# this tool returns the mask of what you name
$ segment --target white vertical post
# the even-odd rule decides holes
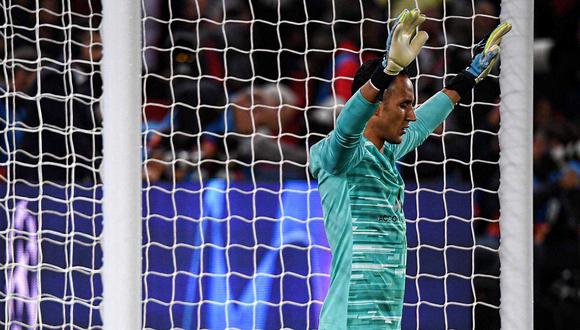
[[[499,191],[501,210],[500,222],[501,242],[500,246],[501,274],[500,280],[501,294],[500,315],[503,329],[533,329],[533,241],[532,178],[532,134],[533,100],[533,0],[501,0],[501,22],[508,21],[513,25],[512,31],[505,36],[501,45],[501,74],[500,78],[501,96],[501,127],[499,132],[501,185]]]
[[[141,39],[140,0],[104,0],[102,33],[103,47],[103,110],[104,126],[103,205],[104,228],[103,233],[103,321],[105,329],[141,329],[141,162],[140,151],[141,89],[140,77],[141,73]]]

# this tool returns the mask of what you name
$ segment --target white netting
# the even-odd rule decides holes
[[[321,208],[316,184],[307,173],[306,149],[332,129],[337,111],[350,95],[351,78],[361,62],[381,53],[386,36],[385,21],[403,8],[401,3],[326,1],[221,1],[186,3],[173,2],[163,9],[145,6],[144,143],[145,147],[146,213],[144,327],[225,328],[315,328],[327,287],[330,255],[324,235]],[[470,328],[484,318],[491,327],[499,326],[497,310],[499,305],[497,242],[498,188],[497,156],[498,102],[497,74],[478,86],[474,101],[465,99],[448,121],[421,148],[401,161],[400,168],[407,182],[407,208],[409,247],[407,291],[403,324],[405,328]],[[489,2],[454,3],[438,1],[418,4],[429,18],[424,25],[431,37],[415,66],[416,99],[419,104],[443,87],[443,79],[465,68],[472,55],[471,48],[498,23],[498,6]],[[163,266],[153,261],[163,258]]]
[[[0,55],[2,59],[0,121],[1,194],[0,233],[1,246],[0,273],[0,325],[9,329],[29,328],[41,325],[45,328],[61,328],[69,324],[79,328],[95,327],[101,325],[99,309],[102,299],[100,275],[101,192],[98,170],[102,158],[100,109],[101,85],[99,66],[101,57],[100,24],[100,8],[86,1],[14,1],[6,0],[1,2]]]
[[[333,129],[335,116],[350,95],[351,78],[361,62],[377,56],[383,51],[387,21],[403,9],[403,2],[367,1],[269,1],[265,0],[179,1],[142,0],[143,16],[143,327],[157,329],[176,328],[315,328],[329,281],[330,250],[326,241],[317,185],[307,171],[307,149]],[[101,186],[98,171],[101,162],[100,121],[100,53],[86,50],[99,48],[100,4],[83,1],[2,1],[2,120],[0,124],[3,174],[0,237],[6,252],[0,255],[0,325],[92,328],[101,326]],[[400,169],[406,181],[406,208],[409,248],[403,328],[473,328],[483,320],[492,328],[498,325],[499,289],[497,171],[498,90],[497,72],[477,87],[473,100],[465,100],[423,146],[400,161]],[[429,17],[424,26],[431,37],[412,70],[418,105],[443,87],[443,79],[463,69],[472,55],[471,47],[497,24],[499,5],[487,1],[455,2],[418,0],[418,7]]]

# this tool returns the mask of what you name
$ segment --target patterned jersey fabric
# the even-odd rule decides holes
[[[403,211],[404,183],[396,167],[396,161],[422,143],[437,126],[447,117],[454,105],[445,93],[438,93],[426,102],[416,111],[417,121],[411,123],[401,144],[385,144],[381,152],[361,134],[366,123],[379,105],[368,102],[358,91],[348,102],[338,118],[336,128],[324,139],[312,146],[310,153],[310,170],[317,179],[324,212],[325,229],[333,256],[330,287],[320,316],[319,329],[400,329],[404,295],[407,245],[405,220]]]

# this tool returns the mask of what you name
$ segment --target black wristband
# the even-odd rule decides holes
[[[379,65],[371,77],[370,81],[374,87],[376,87],[379,91],[379,99],[381,99],[385,90],[389,87],[392,82],[397,77],[395,76],[386,74],[383,70],[381,66]]]
[[[475,77],[467,71],[464,71],[451,78],[445,87],[448,89],[456,91],[462,99],[466,99],[470,96],[469,92],[472,90],[475,85]]]

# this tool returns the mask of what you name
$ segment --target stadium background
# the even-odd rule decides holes
[[[144,157],[144,196],[151,208],[144,211],[145,251],[164,261],[164,251],[151,242],[163,242],[163,232],[174,229],[177,236],[187,233],[188,228],[165,228],[159,219],[177,216],[163,201],[164,187],[190,187],[184,190],[199,191],[195,183],[220,187],[227,177],[241,190],[264,188],[263,200],[285,198],[267,191],[279,191],[280,185],[291,185],[290,191],[308,191],[314,187],[306,170],[306,147],[331,130],[333,121],[328,105],[345,101],[350,95],[349,79],[358,68],[360,57],[350,51],[332,52],[334,46],[353,51],[362,48],[382,49],[386,34],[383,25],[365,21],[362,45],[358,23],[361,13],[328,1],[304,2],[282,1],[281,19],[292,21],[342,19],[348,22],[333,24],[309,24],[307,41],[303,26],[292,24],[271,25],[279,19],[277,8],[264,1],[254,1],[251,8],[245,1],[226,1],[226,9],[220,1],[175,2],[144,1],[146,18],[144,25],[144,114],[143,119]],[[580,304],[580,207],[580,164],[579,65],[580,41],[579,10],[577,1],[535,1],[535,30],[534,121],[535,315],[537,328],[561,328],[580,323],[576,312]],[[39,7],[52,9],[39,13],[41,22],[61,24],[64,9],[80,14],[69,19],[81,28],[70,33],[76,41],[70,54],[79,72],[97,72],[73,83],[80,94],[74,126],[91,130],[102,125],[97,101],[101,94],[98,64],[101,54],[97,43],[99,16],[99,2],[71,1],[71,8],[64,8],[60,1],[40,0]],[[13,170],[20,183],[18,198],[3,204],[4,211],[0,216],[0,230],[6,231],[7,215],[24,204],[23,219],[39,208],[57,211],[65,206],[53,201],[19,204],[39,192],[28,183],[39,182],[38,171],[30,166],[39,150],[35,143],[40,133],[50,155],[67,155],[62,135],[22,131],[0,142],[3,151],[18,148],[14,170],[7,161],[6,152],[0,153],[3,177]],[[418,150],[417,159],[433,161],[410,168],[416,156],[403,160],[401,170],[409,187],[441,184],[443,157],[467,160],[472,157],[495,162],[500,154],[496,135],[474,134],[474,151],[469,151],[469,137],[455,136],[443,143],[434,135]],[[101,136],[79,133],[73,137],[80,159],[73,168],[65,169],[66,157],[56,157],[42,168],[44,193],[67,196],[76,188],[58,188],[50,184],[73,180],[85,187],[99,182]],[[67,95],[58,66],[62,63],[62,47],[57,43],[67,38],[63,30],[46,25],[38,29],[44,69],[39,73],[25,62],[15,69],[15,90],[27,93],[40,85],[44,94]],[[444,44],[443,36],[461,44],[470,44],[472,35],[477,41],[498,22],[478,15],[473,24],[452,19],[445,25],[429,21],[424,26],[431,36],[428,45],[437,46]],[[497,191],[499,168],[492,164],[473,164],[471,169],[457,162],[446,163],[445,174],[451,185],[463,186],[471,183],[490,191]],[[35,43],[36,14],[25,10],[13,10],[10,23],[22,28],[8,50],[2,42],[3,59],[9,51],[18,59],[36,59],[38,50]],[[470,51],[428,49],[421,54],[421,74],[443,77],[446,57],[447,72],[459,72],[469,60]],[[454,111],[447,124],[462,133],[478,128],[496,133],[499,128],[499,108],[478,104],[471,119],[469,111]],[[498,17],[499,2],[475,0],[473,8],[456,1],[447,3],[447,15],[470,16],[474,13]],[[38,125],[39,115],[29,100],[22,98],[12,104],[0,103],[0,115],[15,110],[16,120],[30,126]],[[478,193],[473,206],[479,217],[497,220],[500,212],[496,193]],[[63,126],[65,101],[41,99],[43,123]],[[476,241],[497,247],[500,232],[495,222],[483,221],[476,225]],[[475,102],[497,103],[498,81],[488,80],[476,90]],[[426,77],[416,81],[420,103],[442,86],[441,78]],[[477,283],[479,298],[497,304],[499,298],[498,281]],[[498,275],[499,268],[496,254],[478,254],[479,273]],[[264,203],[264,209],[256,208],[245,217],[280,217],[280,202]],[[81,258],[84,245],[76,244],[78,263],[91,262],[90,268],[99,268],[99,250],[89,244],[88,259]],[[222,195],[216,192],[204,215],[220,218],[225,211]],[[386,13],[380,2],[368,2],[363,7],[364,16],[384,21]],[[99,275],[92,275],[76,288],[93,297],[98,290]],[[254,23],[213,24],[211,20],[191,24],[198,16],[218,20],[225,14],[228,19],[244,21],[252,18],[264,20]],[[442,7],[439,1],[427,1],[421,9],[430,17],[442,18]],[[150,297],[165,303],[163,280],[145,283],[152,287]],[[55,244],[55,251],[42,245],[57,266],[66,253],[66,245]],[[490,329],[498,324],[496,310],[482,308],[475,317],[488,320]],[[225,107],[229,100],[241,108],[259,103],[253,117],[241,116],[238,110]],[[240,135],[253,130],[280,134],[280,138],[259,137],[253,140]],[[199,219],[200,211],[185,205],[179,207],[179,215]],[[92,204],[74,209],[89,218],[101,212]],[[309,194],[308,216],[321,216],[316,205],[316,194]],[[227,239],[219,224],[213,230],[217,247]],[[329,254],[320,252],[320,272],[327,272]],[[46,285],[61,293],[59,273],[54,271],[54,282]],[[285,104],[280,121],[267,110]],[[76,312],[98,319],[92,308],[77,307]],[[424,317],[440,323],[440,311],[426,312]],[[277,80],[283,85],[281,101],[270,80]],[[296,251],[284,260],[294,260],[298,266],[303,255]],[[407,198],[407,216],[413,218],[413,198]],[[100,225],[86,227],[91,235],[100,233]],[[151,310],[168,308],[163,303],[147,305]],[[459,209],[464,204],[460,199],[447,207]],[[302,56],[308,42],[308,47],[321,50]],[[305,219],[302,211],[294,209],[296,219]],[[378,55],[370,51],[361,56],[363,60]],[[281,228],[286,234],[305,228]],[[26,8],[34,8],[26,1],[14,1]],[[178,312],[184,323],[195,321]],[[286,162],[281,166],[274,163],[281,160],[280,149]],[[296,109],[309,107],[306,117]],[[321,232],[320,221],[310,230]],[[437,301],[437,289],[426,286],[432,293]],[[71,195],[84,196],[81,187]],[[303,313],[317,314],[319,306]],[[248,203],[240,193],[240,207]],[[219,317],[208,321],[219,327]],[[159,20],[173,19],[171,24],[161,24]],[[338,78],[332,86],[324,80]],[[193,135],[202,133],[201,144]],[[99,196],[90,190],[86,198]],[[216,249],[214,259],[224,257]],[[217,291],[211,299],[223,299]],[[281,229],[266,227],[264,233]],[[324,288],[325,283],[315,283],[310,285]],[[191,165],[202,158],[201,167]],[[234,132],[224,140],[218,136]],[[82,232],[82,224],[71,226]],[[466,322],[458,311],[458,322]],[[296,289],[297,301],[304,299]],[[150,322],[164,322],[163,316]],[[67,321],[56,318],[55,325]],[[259,50],[247,55],[251,47]],[[51,281],[49,273],[41,278]],[[55,310],[64,308],[55,302]],[[308,140],[305,133],[315,133]]]

